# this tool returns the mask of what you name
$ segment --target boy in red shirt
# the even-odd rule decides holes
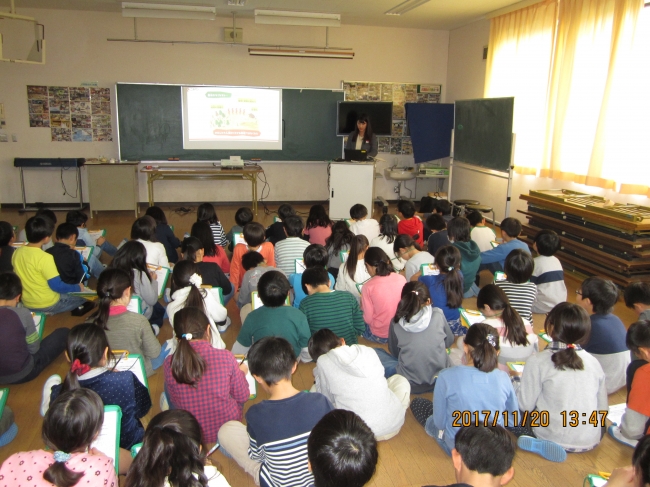
[[[398,223],[398,234],[406,234],[410,236],[422,247],[424,243],[423,232],[423,222],[417,217],[415,217],[415,206],[410,200],[400,200],[398,204],[398,213],[400,220]]]

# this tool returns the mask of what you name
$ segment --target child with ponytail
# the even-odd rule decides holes
[[[427,286],[432,300],[432,305],[442,310],[448,322],[451,329],[455,336],[462,336],[466,334],[467,330],[461,323],[460,318],[460,309],[463,299],[463,275],[460,269],[461,263],[461,256],[459,251],[456,247],[449,245],[440,248],[436,254],[435,259],[435,263],[439,271],[439,275],[424,276],[420,276],[418,280]]]
[[[395,240],[393,244],[393,248],[396,258],[405,260],[406,262],[400,273],[405,276],[407,281],[415,280],[422,264],[429,264],[434,262],[434,257],[427,252],[422,252],[420,246],[415,242],[411,236],[404,234],[400,234]]]
[[[335,289],[338,291],[347,291],[353,295],[358,303],[360,300],[360,293],[356,285],[364,283],[371,277],[366,268],[364,260],[365,253],[369,246],[368,240],[365,235],[360,234],[353,237],[352,242],[347,259],[344,263],[340,265],[336,280]]]
[[[210,341],[214,348],[225,349],[225,344],[218,333],[226,331],[230,324],[230,320],[227,315],[227,310],[218,300],[213,293],[201,287],[203,282],[196,264],[188,260],[182,260],[174,268],[172,275],[171,291],[172,301],[168,304],[167,311],[170,324],[174,327],[175,314],[181,309],[187,307],[194,307],[203,311],[208,318],[212,332]],[[172,352],[176,349],[176,341],[173,337],[167,342]]]
[[[454,439],[460,427],[454,426],[455,412],[465,412],[469,413],[473,425],[477,415],[478,422],[492,424],[496,420],[497,424],[504,426],[504,415],[508,420],[508,425],[512,425],[514,414],[519,411],[517,398],[508,374],[498,369],[499,337],[497,330],[488,324],[480,323],[471,326],[465,337],[463,347],[468,361],[467,365],[448,368],[441,371],[436,382],[434,390],[434,401],[418,398],[414,399],[411,404],[411,409],[417,421],[425,427],[425,431],[436,440],[443,450],[449,455],[454,447]],[[484,416],[485,410],[490,412],[489,419]]]
[[[51,405],[43,421],[42,430],[42,438],[47,449],[16,453],[5,460],[0,469],[0,487],[12,487],[20,485],[42,487],[55,485],[57,487],[90,486],[95,487],[119,487],[113,460],[90,446],[99,434],[103,422],[104,410],[101,398],[90,389],[77,389],[60,395]]]
[[[454,337],[444,316],[440,309],[432,307],[428,289],[423,283],[412,281],[405,284],[401,292],[401,299],[389,328],[388,348],[389,352],[379,348],[375,349],[385,369],[385,378],[397,374],[406,377],[410,384],[412,393],[417,394],[433,391],[436,378],[442,369],[452,366],[446,348],[452,345]]]
[[[162,364],[165,357],[169,352],[168,347],[162,348],[155,335],[157,331],[157,325],[150,325],[145,316],[126,310],[131,298],[132,282],[129,274],[120,269],[110,268],[103,271],[97,283],[98,311],[90,318],[94,319],[94,323],[105,331],[110,345],[114,350],[126,350],[130,353],[141,355],[144,359],[145,367],[148,376],[152,375]]]
[[[519,314],[510,304],[505,292],[499,287],[492,283],[483,287],[479,292],[477,299],[477,307],[486,318],[483,322],[496,328],[501,338],[501,353],[499,357],[499,368],[508,372],[507,362],[524,362],[538,350],[538,339],[530,322],[522,318]]]
[[[362,286],[361,302],[366,328],[363,338],[379,343],[387,343],[388,339],[390,322],[394,315],[400,300],[400,294],[406,282],[404,276],[394,272],[393,266],[390,259],[382,249],[377,247],[370,247],[366,252],[364,258],[366,268],[371,278]]]
[[[248,370],[245,364],[239,365],[233,354],[227,350],[214,348],[210,342],[210,337],[213,332],[212,326],[208,318],[202,310],[196,307],[185,307],[177,312],[174,323],[174,330],[178,344],[175,353],[166,359],[164,365],[165,389],[170,407],[187,410],[195,416],[203,431],[205,442],[211,445],[217,442],[217,434],[222,425],[229,421],[241,421],[244,403],[248,400],[250,393],[245,374]]]
[[[147,267],[146,259],[147,253],[143,244],[134,240],[125,243],[116,253],[109,267],[123,270],[130,275],[133,286],[132,291],[132,295],[138,295],[142,300],[143,314],[149,321],[154,326],[162,327],[165,309],[158,301],[158,291],[157,274]]]
[[[62,384],[60,376],[54,375],[47,379],[43,389],[43,400],[40,413],[44,414],[59,395],[82,388],[92,390],[98,394],[104,405],[117,405],[122,409],[120,448],[120,473],[126,473],[131,462],[129,449],[134,445],[141,442],[144,435],[144,430],[140,419],[146,415],[152,404],[148,390],[131,371],[116,371],[108,366],[114,359],[105,333],[100,327],[90,322],[73,327],[69,333],[66,357],[72,365]]]
[[[206,262],[203,260],[204,256],[204,250],[201,241],[195,237],[187,237],[182,241],[181,248],[183,259],[188,260],[195,263],[203,282],[203,284],[221,288],[223,293],[224,305],[226,305],[236,292],[230,281],[219,266],[219,265],[213,262]]]
[[[153,418],[148,426],[141,449],[135,458],[126,478],[125,487],[168,487],[172,486],[205,487],[230,487],[224,476],[213,466],[208,464],[207,451],[202,435],[201,427],[194,416],[186,410],[168,410],[160,413]]]
[[[580,347],[589,339],[591,324],[587,312],[577,304],[564,302],[556,305],[546,317],[544,328],[553,341],[542,351],[528,358],[517,392],[521,411],[547,411],[549,422],[545,427],[525,427],[513,432],[519,437],[518,444],[520,448],[537,453],[552,461],[564,461],[567,452],[583,452],[596,448],[605,432],[605,425],[596,428],[589,418],[594,414],[598,415],[597,425],[601,425],[599,412],[608,412],[608,400],[604,372],[598,360]],[[568,412],[577,412],[575,423]]]

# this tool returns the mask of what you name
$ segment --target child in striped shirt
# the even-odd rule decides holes
[[[303,259],[303,254],[309,243],[301,238],[304,230],[304,225],[302,219],[298,216],[289,216],[282,221],[287,238],[276,243],[275,246],[275,257],[276,267],[287,275],[295,273],[295,259]]]
[[[210,203],[202,203],[197,209],[197,221],[204,221],[209,224],[212,232],[215,244],[221,247],[226,247],[228,244],[225,233],[216,213],[214,206]]]
[[[537,287],[535,283],[530,282],[534,267],[533,259],[529,253],[520,249],[513,249],[506,258],[504,270],[507,277],[505,281],[495,281],[495,284],[504,291],[511,305],[520,315],[525,320],[532,322],[532,307],[537,295]]]

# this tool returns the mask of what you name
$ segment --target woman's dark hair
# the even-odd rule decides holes
[[[203,245],[200,239],[196,237],[191,236],[184,239],[181,244],[181,251],[184,259],[194,262],[196,261],[196,255],[199,250],[203,249]]]
[[[267,385],[273,385],[284,379],[290,380],[293,368],[297,361],[292,345],[284,338],[271,336],[267,336],[253,343],[248,352],[248,360],[250,373],[263,379]]]
[[[92,368],[98,367],[104,356],[104,351],[108,349],[107,356],[107,362],[113,361],[114,357],[110,347],[104,330],[92,323],[85,323],[74,326],[70,331],[67,338],[67,355],[71,363],[71,370],[77,359],[80,365]],[[78,375],[83,375],[82,370],[78,369],[74,372],[69,370],[62,384],[62,392],[79,389],[80,385],[78,379]]]
[[[7,246],[12,238],[14,237],[14,230],[12,225],[8,222],[4,221],[0,221],[0,247]]]
[[[352,242],[347,260],[345,263],[345,268],[350,278],[350,279],[354,280],[355,275],[357,267],[357,263],[359,259],[361,254],[363,254],[369,245],[368,239],[362,234],[360,234],[355,236]]]
[[[533,274],[534,266],[534,262],[532,256],[526,251],[522,249],[512,249],[505,259],[504,268],[508,281],[516,284],[520,284],[528,282]]]
[[[235,222],[243,228],[245,225],[253,221],[254,216],[250,208],[246,207],[242,207],[237,210],[235,214]]]
[[[259,296],[264,306],[274,308],[283,306],[291,288],[290,284],[286,276],[280,271],[275,270],[266,272],[259,278],[257,289]]]
[[[325,247],[319,244],[310,244],[305,250],[303,254],[303,261],[304,259],[305,268],[316,267],[314,266],[326,267],[327,265],[329,256]]]
[[[205,222],[209,224],[215,224],[220,223],[214,207],[211,203],[202,203],[197,209],[197,222]]]
[[[543,256],[553,256],[560,248],[560,239],[555,231],[545,229],[540,231],[536,234],[534,239],[537,250],[538,253]]]
[[[302,218],[296,215],[292,215],[287,217],[282,220],[283,226],[285,230],[288,237],[301,237],[304,227],[303,223]]]
[[[393,215],[387,214],[383,214],[379,221],[380,231],[380,236],[384,236],[387,243],[392,244],[399,233],[398,232],[398,223],[396,217]]]
[[[146,262],[146,249],[142,243],[136,240],[129,240],[122,247],[117,250],[109,267],[111,268],[120,269],[129,274],[132,282],[135,282],[135,270],[139,271],[151,281],[151,277],[148,270]]]
[[[346,221],[335,221],[332,227],[332,234],[326,240],[326,248],[330,254],[338,254],[345,246],[351,246],[353,240],[355,236],[353,232],[350,231]]]
[[[308,350],[311,357],[314,362],[317,362],[318,358],[323,355],[328,353],[331,350],[341,345],[340,338],[333,332],[329,329],[321,329],[312,335],[308,342]]]
[[[242,255],[242,266],[245,271],[249,270],[256,267],[264,261],[264,257],[259,252],[255,251],[249,251]]]
[[[180,409],[171,409],[157,414],[150,422],[146,430],[140,451],[134,459],[125,481],[125,487],[159,487],[165,484],[166,478],[171,486],[193,487],[208,487],[208,479],[204,472],[207,448],[203,442],[201,426],[196,419],[190,412]]]
[[[309,214],[306,224],[306,228],[308,229],[316,227],[327,227],[332,225],[332,222],[327,214],[323,205],[318,204],[311,206]]]
[[[356,204],[351,207],[349,211],[350,213],[350,217],[355,220],[359,220],[367,216],[368,214],[368,209],[362,204]]]
[[[265,232],[263,225],[257,222],[252,222],[247,224],[243,228],[243,235],[246,242],[250,247],[258,247],[264,242],[266,237]]]
[[[5,300],[11,300],[15,298],[22,293],[23,290],[21,281],[17,274],[13,272],[2,272],[0,275],[0,299]]]
[[[409,281],[403,286],[401,293],[401,299],[397,307],[393,320],[396,324],[403,317],[407,323],[421,310],[421,308],[427,305],[427,301],[430,300],[430,295],[428,287],[419,281]]]
[[[403,248],[408,249],[412,247],[421,252],[421,248],[418,244],[411,236],[404,234],[400,234],[395,240],[393,244],[393,248],[396,255],[398,251]]]
[[[108,268],[101,273],[97,283],[98,309],[90,318],[94,320],[94,324],[98,326],[104,330],[108,330],[107,325],[111,302],[120,299],[123,295],[126,289],[133,286],[130,274],[119,268]]]
[[[464,343],[469,347],[469,353],[472,359],[474,367],[483,372],[489,373],[498,367],[499,338],[498,331],[493,327],[484,323],[477,323],[469,327]]]
[[[628,285],[624,292],[624,300],[626,307],[633,308],[635,304],[640,303],[638,304],[650,305],[650,282],[636,282]]]
[[[51,403],[43,421],[42,430],[42,439],[47,448],[52,452],[59,451],[66,453],[82,452],[89,448],[102,427],[104,414],[104,406],[100,397],[94,391],[84,388],[74,390],[62,393]],[[86,472],[76,472],[68,468],[64,462],[54,461],[43,473],[43,478],[58,487],[71,487],[78,484]],[[89,471],[87,475],[93,475]]]
[[[492,311],[501,312],[499,316],[502,319],[505,326],[505,339],[516,345],[527,346],[529,343],[523,320],[519,314],[510,304],[507,296],[503,290],[498,286],[494,284],[490,284],[482,287],[477,297],[477,306],[480,311],[487,305]]]
[[[607,314],[611,312],[619,297],[619,291],[615,284],[610,280],[597,277],[589,277],[582,282],[580,289],[582,299],[590,299],[595,314]]]
[[[387,276],[394,272],[394,269],[390,259],[382,249],[378,247],[369,247],[364,256],[365,264],[376,268],[376,275],[381,276]]]
[[[190,340],[204,340],[210,323],[203,310],[195,307],[184,307],[177,312],[174,316],[174,332],[178,342],[176,350],[172,356],[171,365],[172,374],[177,383],[190,385],[196,388],[207,366],[206,361],[191,347]],[[191,339],[186,336],[191,333]]]
[[[426,222],[427,227],[431,230],[441,231],[447,229],[447,224],[442,215],[437,213],[433,213],[427,217]]]
[[[459,250],[455,247],[451,245],[440,247],[435,256],[435,262],[443,278],[443,283],[447,300],[447,306],[450,308],[461,308],[463,299],[463,276],[460,269],[461,263],[461,256]]]
[[[487,473],[494,477],[502,476],[511,468],[517,447],[516,438],[502,426],[487,426],[477,425],[461,427],[455,438],[455,448],[461,456],[464,464],[468,470],[482,474]]]
[[[634,468],[636,476],[642,480],[642,486],[647,486],[650,482],[650,435],[647,435],[639,440],[632,457],[632,464]]]
[[[371,123],[369,117],[366,113],[361,113],[357,118],[356,122],[365,122],[367,124],[366,129],[364,133],[364,141],[372,141],[373,133]],[[357,140],[359,134],[359,130],[357,124],[355,123],[353,132],[349,135],[349,139],[353,142]]]
[[[470,223],[468,219],[464,217],[459,216],[450,220],[447,224],[447,228],[448,238],[456,242],[469,242],[471,239],[471,227]]]
[[[139,218],[133,223],[131,230],[131,239],[138,239],[146,241],[156,242],[157,241],[155,233],[156,227],[156,222],[153,217],[146,215]]]
[[[634,353],[638,355],[639,348],[650,348],[650,321],[646,320],[641,320],[631,324],[627,331],[626,338],[626,346]]]
[[[378,459],[377,441],[372,431],[364,421],[354,412],[341,409],[336,409],[324,415],[318,423],[314,426],[308,439],[307,448],[309,461],[314,478],[314,487],[361,487],[367,484],[374,475]]]
[[[51,219],[41,216],[35,216],[27,219],[25,226],[26,238],[29,243],[38,243],[47,237],[51,237],[55,227],[55,223]]]
[[[283,204],[278,207],[277,214],[278,212],[278,216],[282,221],[285,219],[290,216],[294,216],[296,214],[294,209],[291,205],[287,204]]]
[[[145,215],[151,216],[155,220],[157,225],[161,224],[168,225],[168,223],[164,211],[160,207],[156,206],[152,206],[147,208]]]
[[[576,370],[584,370],[584,364],[573,345],[586,343],[589,339],[591,328],[591,324],[590,319],[586,311],[578,305],[573,303],[563,302],[554,307],[547,316],[544,325],[544,330],[554,341],[561,342],[567,345],[567,348],[555,352],[552,356],[552,360],[556,369],[561,370],[569,369]]]
[[[210,225],[204,221],[196,221],[191,228],[191,236],[198,238],[200,241],[204,250],[204,255],[210,257],[220,254],[221,251],[214,241],[214,239]]]
[[[188,260],[182,260],[175,265],[172,273],[171,292],[172,296],[177,290],[189,287],[190,289],[186,299],[184,307],[195,307],[205,312],[205,307],[204,298],[207,292],[205,290],[196,288],[190,281],[191,276],[194,274],[201,275],[197,265],[193,262]]]

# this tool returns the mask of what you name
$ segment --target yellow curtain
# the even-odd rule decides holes
[[[513,122],[513,131],[516,135],[514,164],[516,173],[525,174],[535,174],[542,164],[548,82],[556,21],[557,0],[546,0],[539,3],[493,19],[491,21],[484,97],[515,97],[515,104]]]
[[[544,154],[540,175],[615,190],[618,183],[622,183],[621,192],[647,194],[650,178],[647,135],[649,95],[646,87],[648,78],[647,35],[635,27],[643,8],[643,0],[561,0],[559,4],[558,25],[551,72],[546,120]]]

